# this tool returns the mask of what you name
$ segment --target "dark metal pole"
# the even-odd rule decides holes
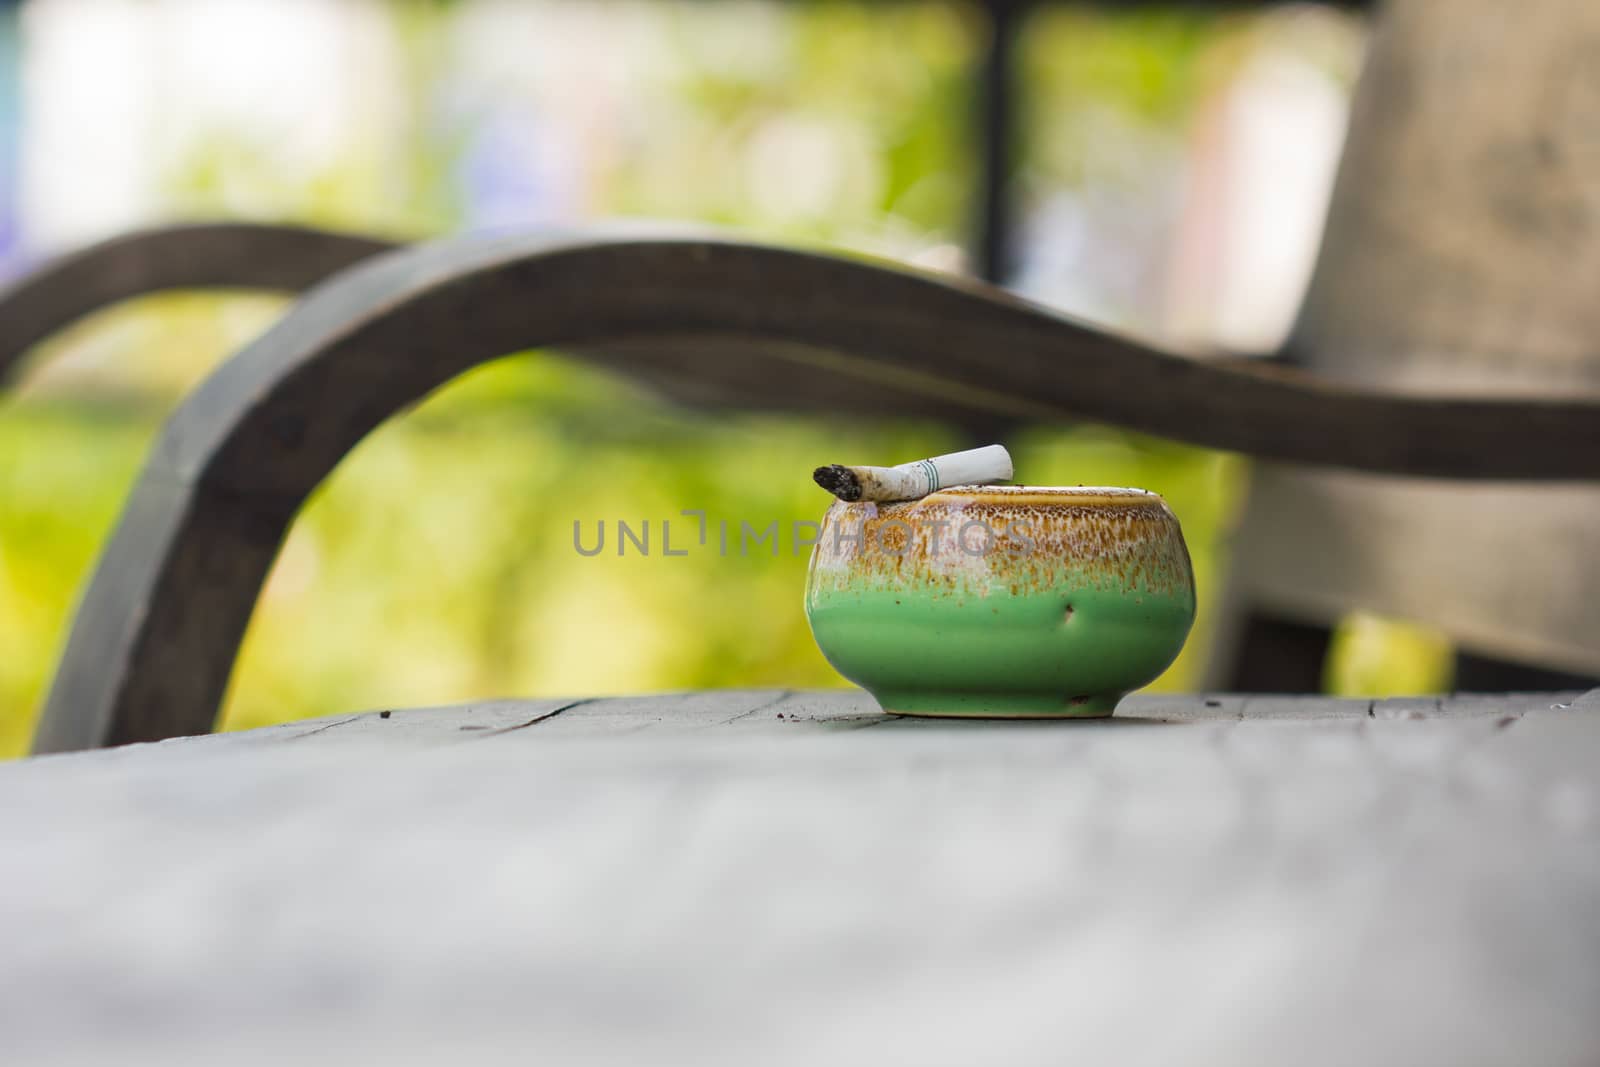
[[[0,0],[0,279],[8,274],[16,253],[17,233],[19,169],[18,147],[20,120],[20,88],[21,84],[18,4]]]
[[[1014,209],[1010,179],[1017,155],[1018,127],[1017,105],[1019,93],[1018,44],[1026,6],[1025,0],[983,0],[981,7],[988,32],[977,70],[975,121],[977,141],[980,148],[973,259],[976,273],[985,280],[1003,284],[1015,266],[1013,241]]]

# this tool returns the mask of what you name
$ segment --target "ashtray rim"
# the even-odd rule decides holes
[[[1085,486],[975,485],[944,487],[922,498],[923,502],[949,498],[956,501],[1011,505],[1102,506],[1110,507],[1141,506],[1166,502],[1159,494],[1144,489],[1129,487]]]

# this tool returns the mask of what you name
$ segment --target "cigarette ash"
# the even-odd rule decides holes
[[[862,494],[862,485],[857,473],[850,468],[839,464],[817,467],[813,473],[814,480],[819,486],[840,499],[849,502],[860,501]]]

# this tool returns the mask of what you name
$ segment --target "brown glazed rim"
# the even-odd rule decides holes
[[[1142,489],[1118,487],[1075,486],[972,485],[943,488],[923,499],[929,501],[946,498],[986,504],[1003,505],[1125,507],[1165,503],[1158,494]]]

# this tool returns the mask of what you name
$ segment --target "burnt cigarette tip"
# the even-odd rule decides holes
[[[859,480],[855,473],[843,465],[835,464],[816,468],[813,473],[814,481],[822,488],[846,502],[855,502],[861,498],[862,488]]]

